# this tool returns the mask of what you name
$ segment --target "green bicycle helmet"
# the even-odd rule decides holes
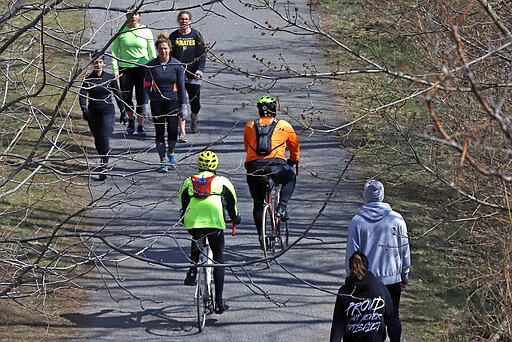
[[[207,150],[209,151],[204,151],[200,153],[197,159],[198,169],[201,171],[214,171],[216,170],[218,166],[219,160],[217,156],[214,152]]]
[[[259,111],[259,115],[262,116],[276,116],[277,101],[274,97],[265,95],[260,98],[257,103],[257,107]]]

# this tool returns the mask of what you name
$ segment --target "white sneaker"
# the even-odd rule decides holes
[[[186,134],[180,134],[178,138],[178,142],[181,143],[187,143],[188,141],[185,135]]]

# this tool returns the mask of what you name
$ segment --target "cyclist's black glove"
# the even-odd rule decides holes
[[[237,225],[241,223],[241,215],[239,214],[238,213],[235,219],[234,218],[234,223]]]
[[[287,163],[289,166],[293,166],[298,163],[296,162],[298,161],[294,161],[290,159],[287,159]]]

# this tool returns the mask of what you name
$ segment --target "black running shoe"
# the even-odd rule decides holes
[[[184,285],[191,286],[195,285],[196,283],[197,270],[192,268],[190,268],[188,272],[184,281]]]
[[[215,313],[217,314],[221,314],[228,310],[229,308],[229,306],[226,301],[222,300],[221,302],[217,302],[215,306]]]

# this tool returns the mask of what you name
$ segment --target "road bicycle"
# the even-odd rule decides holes
[[[208,241],[207,235],[203,235],[197,242],[200,253],[198,264],[198,269],[196,279],[196,286],[194,298],[196,303],[198,328],[201,333],[205,326],[206,320],[206,316],[213,313],[215,309],[215,297],[212,284],[213,282],[213,254]],[[236,226],[234,222],[232,222],[232,230],[231,234],[233,237],[236,233]]]
[[[215,304],[214,292],[212,291],[213,269],[211,266],[203,266],[208,264],[213,264],[213,253],[209,245],[207,237],[203,236],[197,242],[200,252],[200,257],[198,262],[198,266],[200,265],[203,267],[198,267],[196,279],[195,299],[197,310],[197,318],[198,328],[200,332],[204,329],[207,314],[212,314],[214,311],[214,302]]]
[[[276,245],[282,250],[288,245],[289,234],[288,229],[288,222],[280,220],[277,216],[277,208],[280,198],[281,185],[274,182],[272,178],[268,176],[263,176],[265,179],[266,187],[263,208],[261,239],[261,245],[266,262],[269,268],[272,260],[271,258],[276,252]]]

